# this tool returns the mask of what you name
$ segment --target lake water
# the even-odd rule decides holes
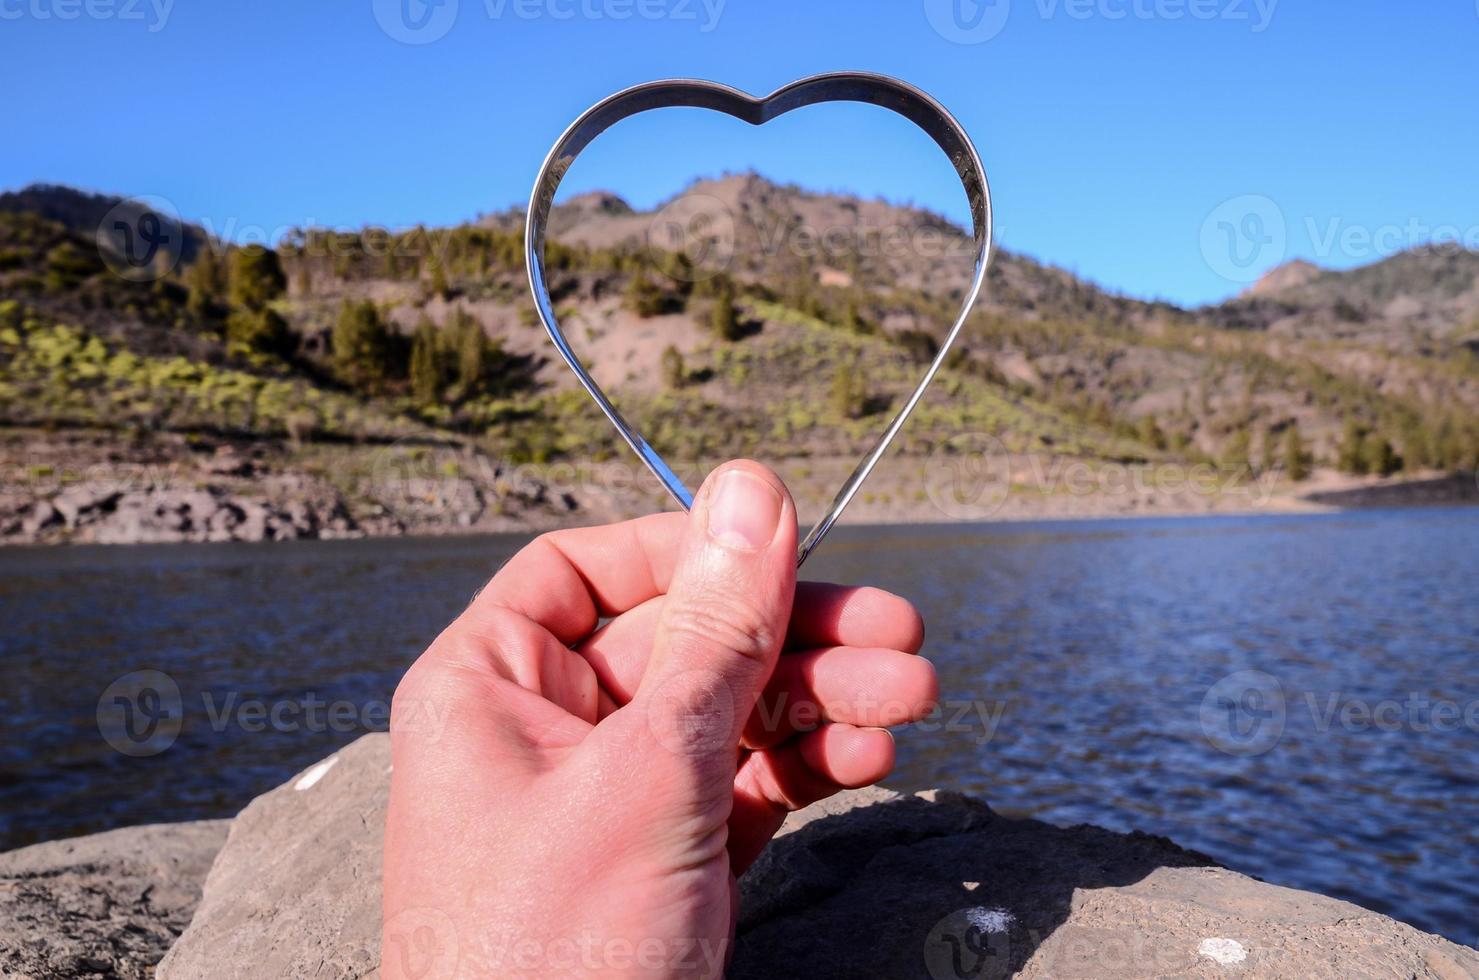
[[[1160,833],[1264,880],[1339,896],[1473,946],[1479,943],[1479,508],[1263,518],[1208,518],[954,527],[842,529],[807,564],[808,577],[881,585],[912,598],[924,611],[946,706],[936,720],[900,734],[896,788],[953,787],[979,794],[1005,813]],[[520,541],[494,538],[0,551],[0,707],[9,730],[0,747],[0,848],[135,823],[224,816],[368,728],[384,728],[384,707],[401,672]],[[161,670],[178,686],[183,724],[171,743],[168,722],[144,748],[168,747],[152,756],[116,751],[120,727],[114,679],[141,670]],[[254,714],[256,701],[279,707],[276,725]],[[135,734],[154,703],[136,703]]]

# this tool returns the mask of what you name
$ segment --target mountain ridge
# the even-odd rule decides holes
[[[522,267],[522,218],[515,209],[449,228],[297,230],[268,250],[204,239],[195,256],[144,281],[127,281],[110,268],[86,222],[117,199],[43,186],[0,196],[0,292],[17,355],[0,382],[7,423],[113,427],[273,440],[363,442],[404,438],[461,443],[514,461],[619,456],[621,448],[558,361],[532,314]],[[1421,473],[1471,467],[1479,453],[1479,366],[1464,318],[1476,286],[1471,254],[1405,253],[1363,270],[1286,273],[1255,294],[1196,310],[1118,295],[1056,267],[998,249],[984,297],[896,455],[921,460],[964,432],[997,440],[1011,452],[1086,460],[1095,465],[1211,464],[1248,478],[1267,472]],[[859,451],[941,341],[969,280],[973,249],[966,233],[931,211],[784,185],[750,173],[696,180],[651,211],[639,211],[610,191],[578,194],[554,206],[548,252],[550,294],[568,335],[603,385],[657,445],[687,460],[756,453],[801,459]],[[158,377],[187,378],[162,390]]]

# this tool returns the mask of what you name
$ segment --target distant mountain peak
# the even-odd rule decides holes
[[[1272,295],[1302,286],[1321,275],[1325,270],[1313,263],[1303,259],[1295,259],[1275,267],[1266,273],[1244,292],[1245,297],[1263,297]]]
[[[613,192],[600,190],[581,193],[573,196],[560,204],[563,209],[574,212],[597,213],[618,216],[630,215],[635,211],[626,200]]]

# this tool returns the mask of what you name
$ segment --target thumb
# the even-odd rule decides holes
[[[693,775],[704,776],[710,790],[730,794],[737,760],[737,748],[745,721],[772,671],[787,629],[795,589],[797,526],[794,505],[777,475],[750,460],[720,466],[704,483],[692,509],[655,635],[653,648],[634,702],[645,719],[647,731]]]

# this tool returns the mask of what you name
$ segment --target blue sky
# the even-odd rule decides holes
[[[913,82],[945,102],[973,134],[992,178],[1002,243],[1132,295],[1196,304],[1228,296],[1276,260],[1303,257],[1331,266],[1359,265],[1432,238],[1479,241],[1479,2],[1468,0],[993,0],[446,0],[346,0],[338,3],[262,0],[0,0],[0,83],[7,94],[0,188],[44,181],[167,199],[185,216],[239,241],[308,223],[336,225],[450,223],[523,201],[546,149],[573,116],[617,87],[679,74],[716,79],[758,93],[813,72],[851,68],[881,71]],[[632,120],[602,137],[566,179],[571,190],[606,188],[648,207],[698,175],[753,168],[777,179],[918,203],[965,221],[964,197],[943,157],[903,121],[864,107],[819,107],[761,129],[687,110]]]

